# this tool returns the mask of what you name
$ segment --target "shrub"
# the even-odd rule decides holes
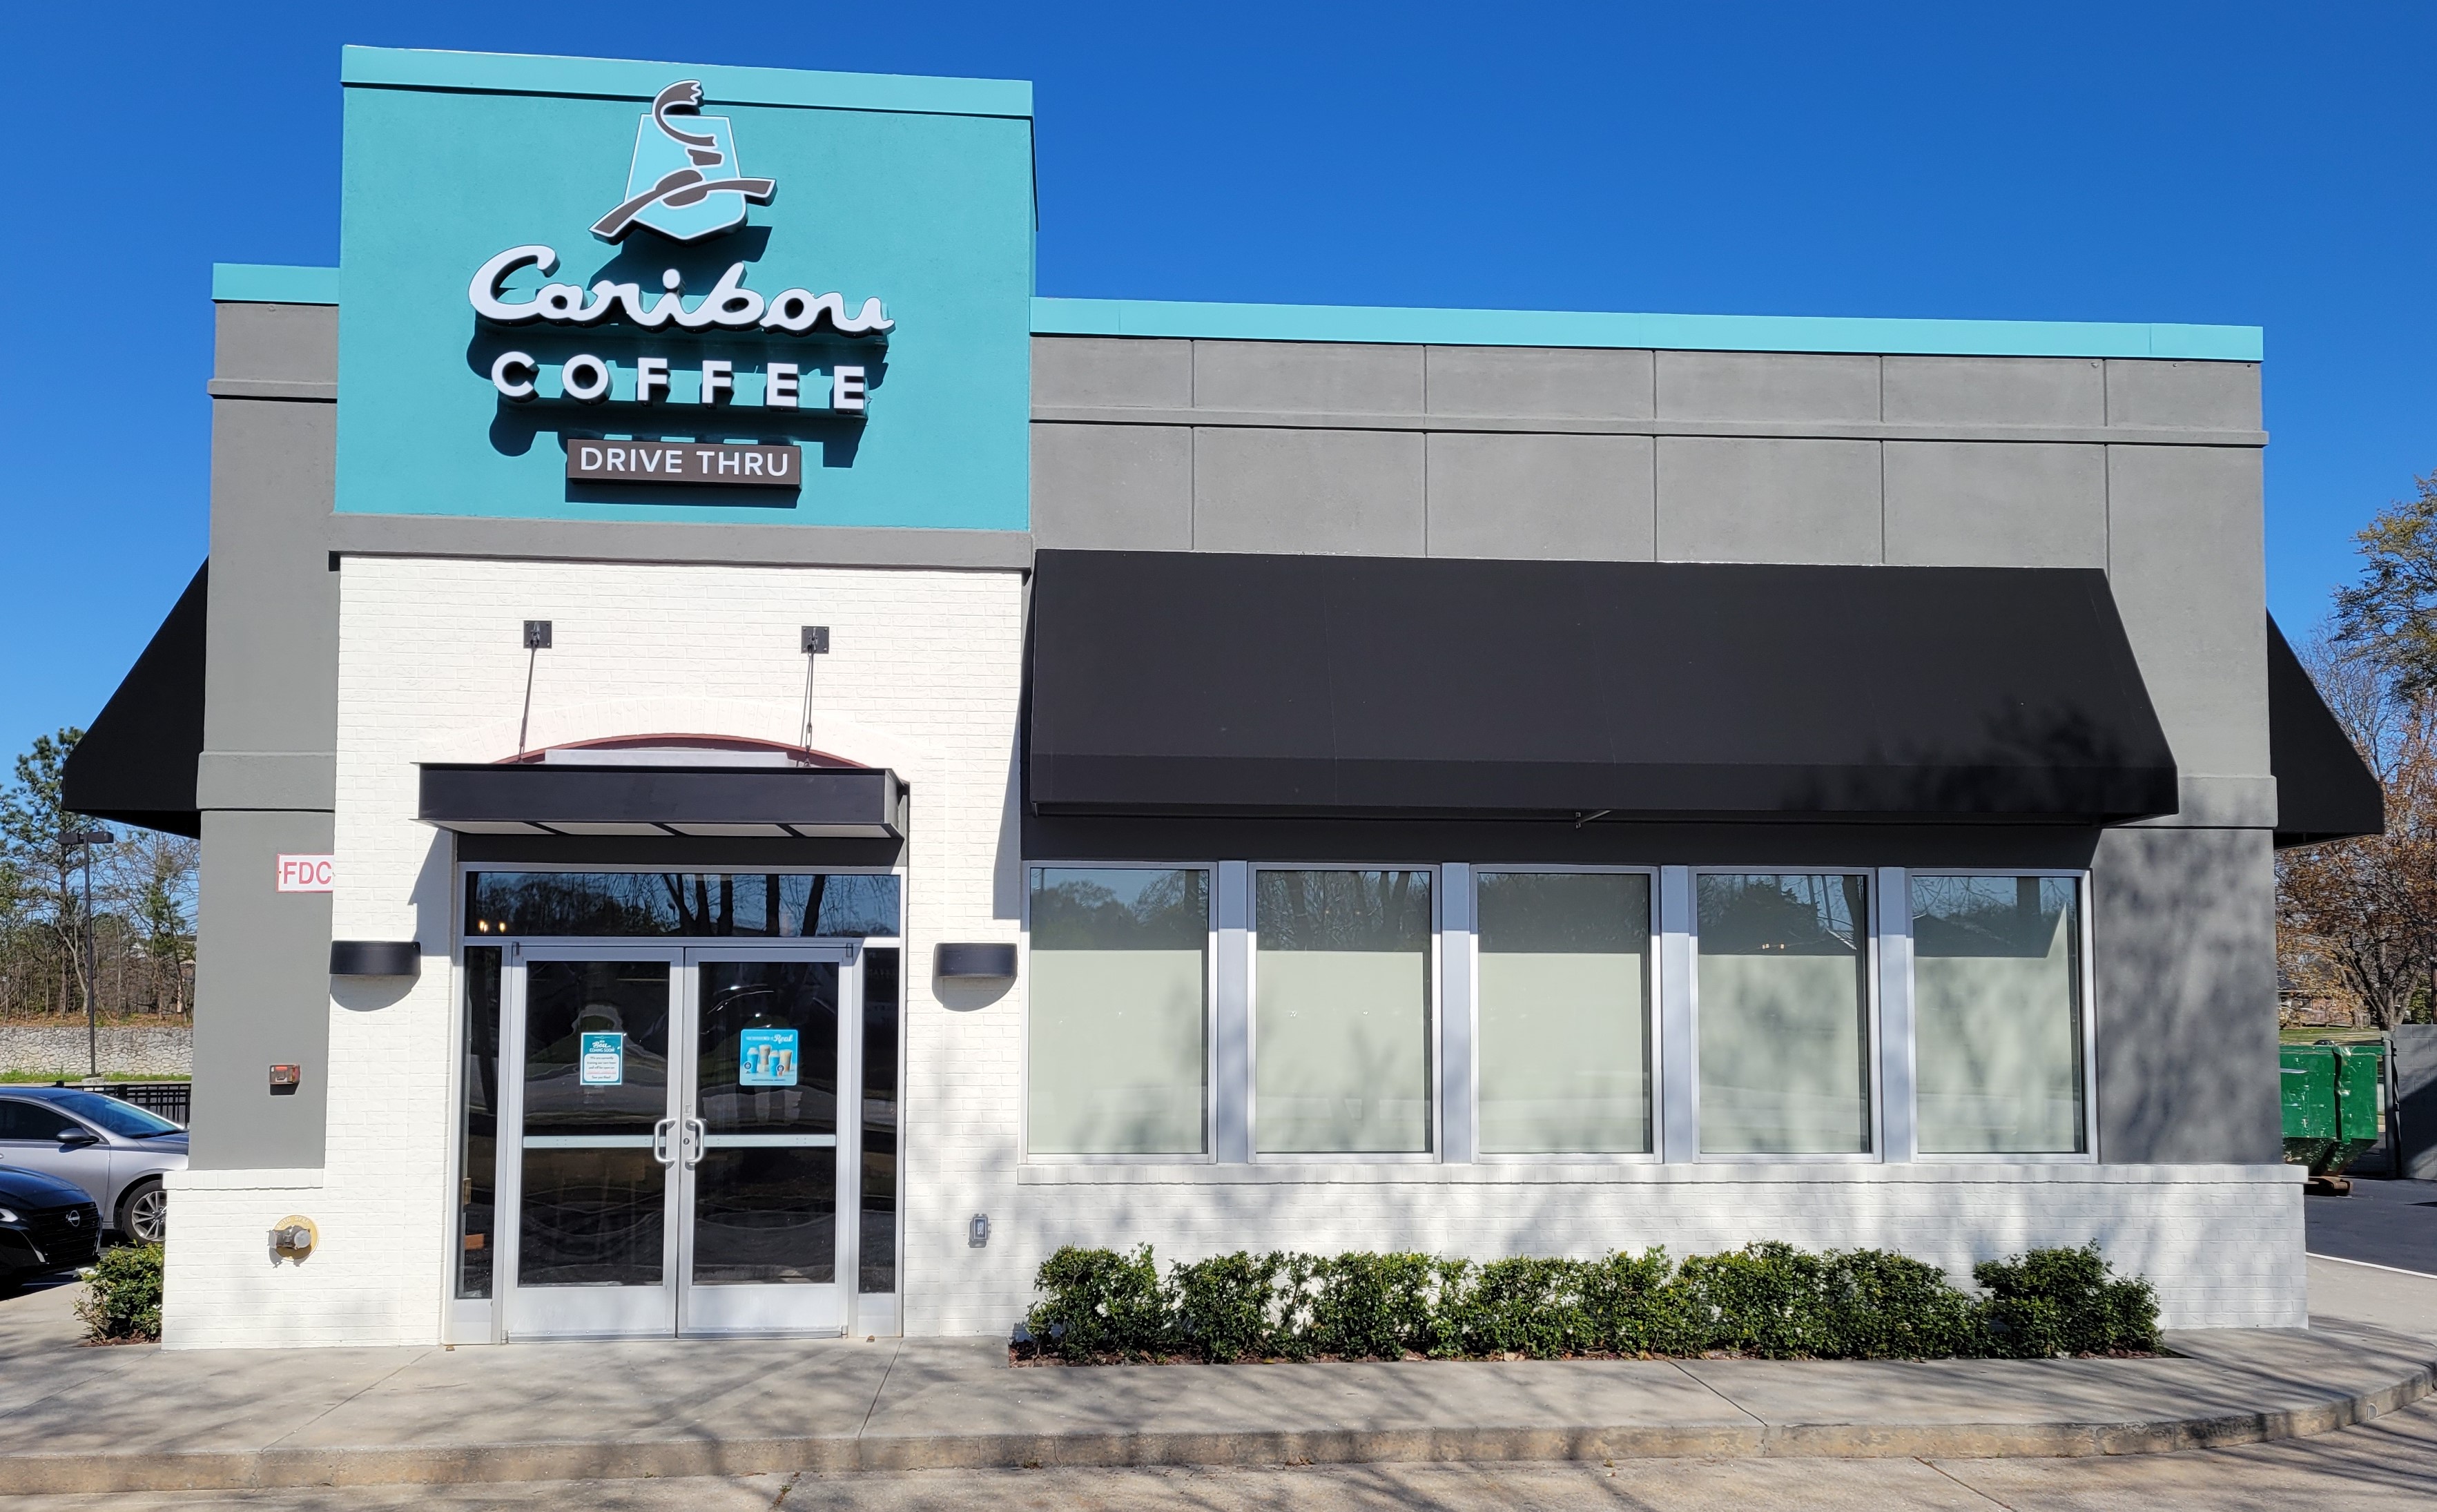
[[[1937,1268],[1895,1253],[1868,1249],[1813,1253],[1772,1240],[1675,1263],[1660,1248],[1592,1260],[1518,1257],[1480,1264],[1416,1254],[1229,1254],[1171,1267],[1164,1284],[1148,1245],[1129,1254],[1064,1247],[1042,1266],[1026,1325],[1038,1349],[1074,1363],[1191,1354],[1204,1360],[1493,1356],[1692,1355],[1718,1349],[1764,1358],[1909,1359],[2147,1351],[2157,1347],[2155,1298],[2146,1280],[2113,1278],[2096,1248],[2043,1250],[1976,1267],[1985,1300],[1956,1289]]]
[[[1168,1300],[1161,1285],[1148,1244],[1130,1255],[1063,1246],[1041,1266],[1036,1284],[1043,1298],[1026,1314],[1026,1325],[1039,1349],[1076,1363],[1108,1357],[1131,1360],[1166,1352],[1171,1345]]]
[[[1258,1257],[1240,1251],[1173,1268],[1170,1282],[1176,1314],[1176,1332],[1180,1345],[1218,1363],[1280,1353],[1279,1337],[1283,1329],[1277,1287],[1289,1258],[1275,1252]]]
[[[2155,1292],[2145,1277],[2115,1278],[2095,1241],[2082,1248],[2035,1250],[2008,1260],[1981,1262],[1972,1276],[1990,1294],[1981,1310],[1987,1352],[2007,1358],[2047,1358],[2059,1355],[2154,1351],[2159,1345]]]
[[[84,1295],[77,1302],[77,1314],[87,1327],[89,1340],[96,1343],[155,1341],[160,1337],[163,1287],[164,1247],[158,1243],[140,1246],[123,1246],[104,1251],[86,1280]]]
[[[1310,1343],[1314,1352],[1344,1358],[1399,1358],[1406,1352],[1429,1353],[1439,1341],[1434,1329],[1436,1284],[1445,1266],[1429,1256],[1414,1254],[1376,1255],[1357,1252],[1319,1260],[1312,1270],[1318,1287],[1310,1306]]]

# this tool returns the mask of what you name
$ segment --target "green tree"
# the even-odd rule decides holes
[[[150,978],[152,1008],[177,1013],[185,1012],[185,971],[193,958],[196,893],[201,842],[184,836],[138,830],[126,833],[114,853],[112,895],[132,933],[136,950],[143,957]]]
[[[0,850],[25,880],[29,911],[55,946],[66,975],[85,1000],[93,992],[80,947],[84,918],[77,870],[82,860],[80,848],[69,843],[68,835],[86,827],[85,822],[63,807],[62,772],[68,756],[84,731],[67,727],[54,735],[38,737],[29,749],[15,760],[15,782],[0,799]]]
[[[2365,651],[2394,678],[2398,692],[2408,694],[2437,690],[2437,472],[2415,479],[2416,496],[2390,503],[2356,536],[2364,563],[2360,582],[2336,591],[2334,639]]]

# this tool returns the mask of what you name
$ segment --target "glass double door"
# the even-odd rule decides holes
[[[518,1133],[500,1152],[505,1330],[511,1338],[845,1330],[853,1305],[862,954],[854,945],[521,948],[509,965],[503,1029],[505,1125]]]

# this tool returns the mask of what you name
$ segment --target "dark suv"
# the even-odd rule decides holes
[[[80,1187],[18,1168],[0,1166],[0,1286],[9,1285],[28,1275],[74,1269],[93,1263],[97,1256],[103,1222],[97,1205]]]

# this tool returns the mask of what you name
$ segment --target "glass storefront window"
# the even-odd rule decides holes
[[[1696,883],[1699,1139],[1704,1153],[1758,1154],[1867,1153],[1871,1148],[1868,908],[1867,879],[1860,874],[1701,874]]]
[[[897,1292],[896,1263],[899,1202],[899,1048],[901,1027],[900,950],[879,946],[865,954],[862,1059],[862,1173],[857,1290],[865,1294]]]
[[[469,872],[466,883],[466,935],[541,937],[888,937],[900,934],[901,882],[895,875],[716,872],[516,871]]]
[[[1925,1153],[2080,1153],[2085,1148],[2078,886],[2071,877],[1917,875],[1911,878],[1919,1149]]]
[[[1210,872],[1201,870],[1036,868],[1031,870],[1027,1020],[1027,1147],[1035,1153],[1064,1155],[1199,1155],[1206,1151],[1207,1007]]]
[[[459,1236],[456,1296],[462,1299],[486,1299],[492,1295],[493,1258],[498,1242],[494,1202],[497,1164],[499,1044],[500,1023],[502,948],[469,945],[465,952],[465,1008],[461,1069]]]
[[[1254,920],[1258,941],[1254,962],[1254,1150],[1262,1154],[1427,1153],[1432,1147],[1431,872],[1423,870],[1264,870],[1255,873]]]
[[[1478,882],[1478,1126],[1483,1153],[1639,1153],[1650,1151],[1651,888],[1646,874],[1482,872]]]

